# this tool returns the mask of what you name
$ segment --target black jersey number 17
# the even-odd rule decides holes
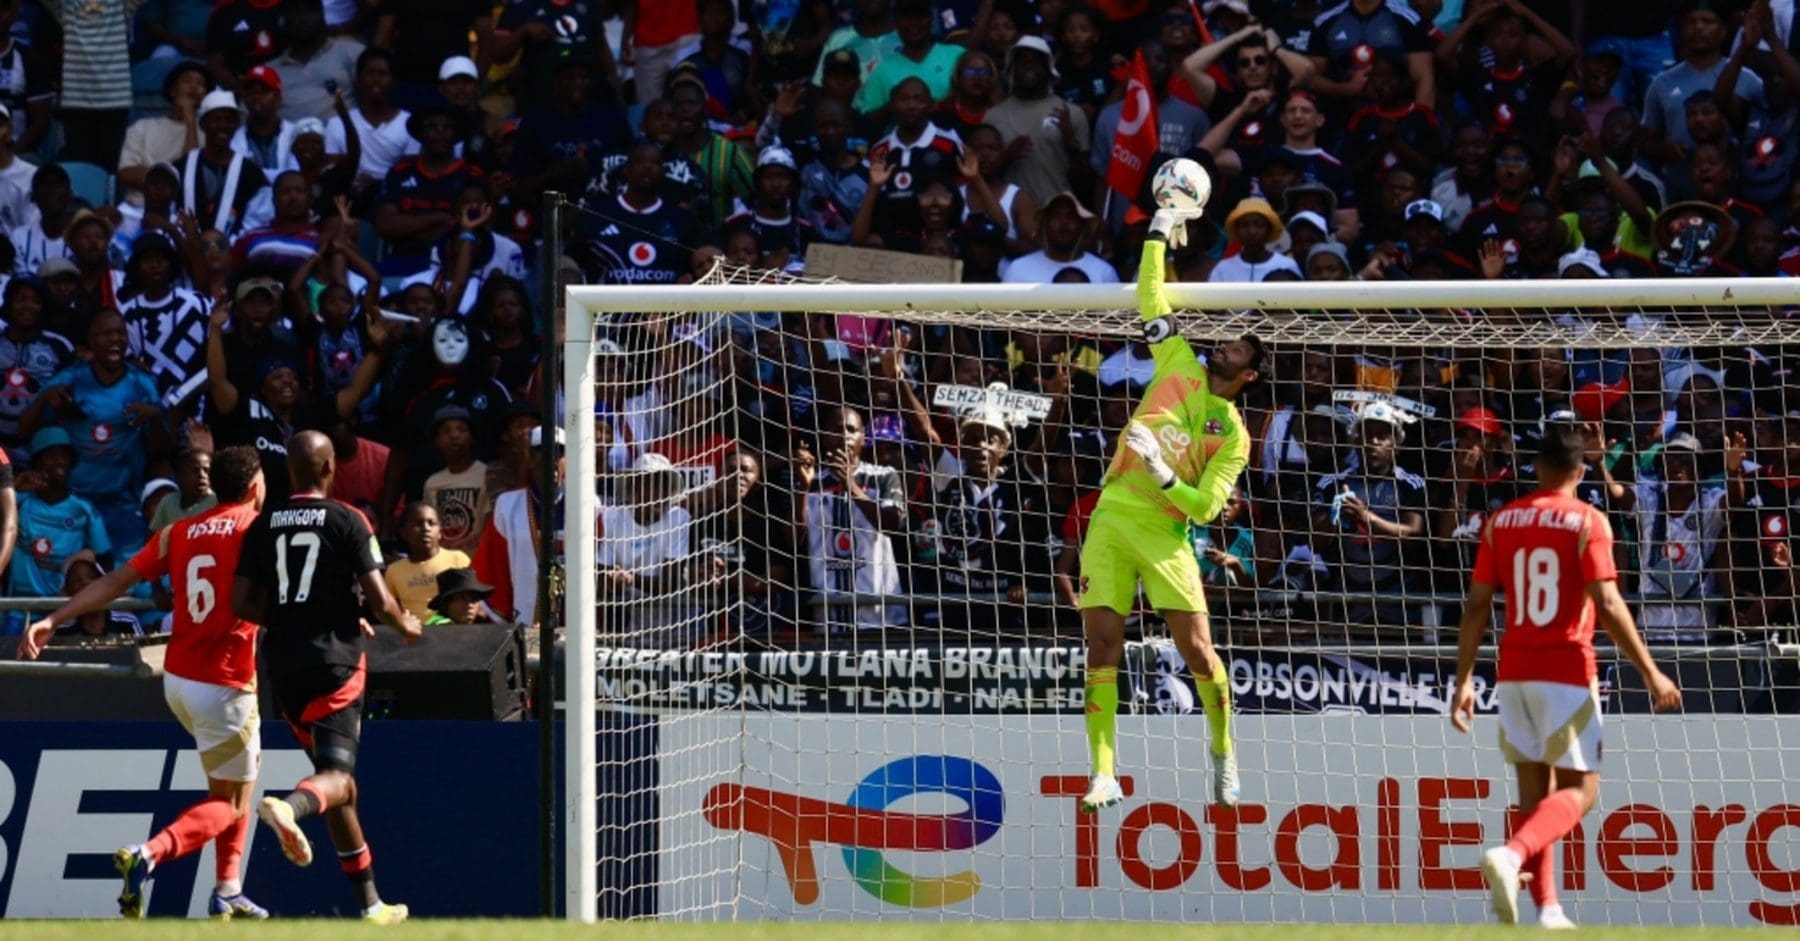
[[[278,604],[305,603],[309,597],[322,544],[321,536],[314,531],[279,535],[276,546],[276,560],[278,587]],[[290,574],[288,549],[291,545],[295,550],[305,550],[304,560],[300,567],[297,586],[292,580]],[[291,598],[289,589],[293,589]]]

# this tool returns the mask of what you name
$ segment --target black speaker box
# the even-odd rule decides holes
[[[423,637],[409,648],[394,631],[378,627],[376,637],[367,642],[368,669],[365,716],[370,719],[518,719],[524,712],[528,680],[522,627],[511,625],[476,624],[426,626]]]

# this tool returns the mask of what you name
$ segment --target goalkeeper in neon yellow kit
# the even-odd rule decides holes
[[[1163,290],[1166,249],[1180,246],[1188,220],[1199,211],[1162,209],[1155,214],[1144,246],[1137,284],[1144,334],[1153,352],[1156,372],[1109,468],[1081,552],[1082,589],[1080,602],[1087,641],[1086,725],[1092,756],[1092,780],[1080,806],[1090,812],[1124,799],[1114,768],[1118,665],[1122,654],[1126,615],[1133,610],[1140,579],[1150,603],[1162,615],[1192,675],[1210,729],[1214,768],[1214,802],[1229,808],[1238,802],[1237,768],[1229,732],[1229,688],[1224,665],[1212,644],[1200,569],[1189,539],[1189,524],[1205,524],[1217,517],[1249,459],[1250,439],[1234,402],[1241,390],[1261,377],[1264,347],[1254,335],[1220,344],[1202,366],[1188,342],[1177,334]]]

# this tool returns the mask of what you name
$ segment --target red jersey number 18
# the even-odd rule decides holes
[[[1554,549],[1541,547],[1532,549],[1521,548],[1514,552],[1512,571],[1512,590],[1518,594],[1513,600],[1513,626],[1521,626],[1528,620],[1533,626],[1542,627],[1549,625],[1556,619],[1559,604],[1560,562]]]

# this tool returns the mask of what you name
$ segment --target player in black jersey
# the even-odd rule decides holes
[[[341,866],[355,890],[365,919],[386,924],[406,920],[407,907],[382,903],[376,890],[369,852],[356,810],[357,791],[354,779],[366,671],[364,601],[378,619],[399,631],[410,643],[421,635],[421,623],[394,600],[382,579],[380,547],[360,511],[328,498],[335,469],[334,447],[324,434],[305,430],[288,441],[288,467],[294,491],[289,499],[269,505],[248,531],[235,575],[232,605],[235,615],[264,625],[265,673],[279,710],[312,760],[315,770],[284,799],[266,796],[259,807],[259,818],[278,833],[286,857],[301,867],[310,864],[313,850],[297,821],[324,813]]]

